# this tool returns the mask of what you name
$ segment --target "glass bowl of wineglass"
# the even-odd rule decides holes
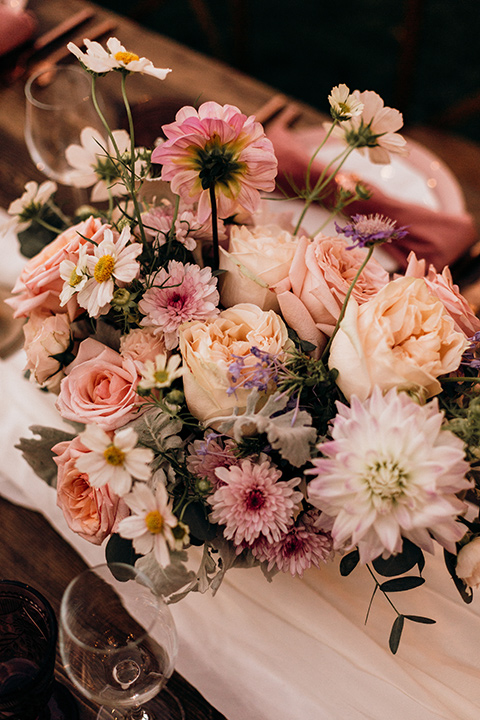
[[[173,672],[178,648],[178,640],[174,621],[168,605],[155,591],[148,577],[132,566],[121,563],[110,563],[91,568],[73,579],[66,589],[61,602],[59,626],[59,640],[61,656],[67,673],[76,688],[85,696],[102,705],[96,720],[184,720],[184,714],[178,699],[164,687]]]

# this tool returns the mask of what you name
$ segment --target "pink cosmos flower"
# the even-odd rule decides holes
[[[270,140],[266,138],[262,127],[253,116],[247,117],[236,107],[231,105],[222,106],[215,102],[206,102],[197,110],[187,105],[177,113],[175,122],[162,127],[168,140],[152,152],[152,162],[162,164],[162,179],[171,182],[172,190],[188,203],[198,201],[198,220],[203,223],[211,214],[209,190],[214,185],[219,218],[227,218],[239,209],[254,212],[260,201],[259,190],[270,191],[274,189],[277,163]]]
[[[210,515],[210,521],[225,525],[224,536],[238,546],[252,543],[262,535],[270,542],[278,541],[292,523],[294,512],[303,497],[302,493],[294,490],[300,481],[300,477],[285,481],[280,480],[283,473],[266,459],[256,464],[245,458],[239,466],[221,467],[216,470],[217,476],[223,483],[208,500],[214,509]]]
[[[203,321],[216,316],[219,312],[217,305],[219,301],[219,294],[216,288],[217,280],[212,274],[209,267],[202,268],[192,263],[185,264],[171,259],[168,265],[168,270],[162,269],[155,275],[155,285],[147,290],[139,304],[139,309],[145,316],[140,325],[153,328],[164,335],[166,350],[174,349],[178,344],[178,327],[185,322],[195,320]]]

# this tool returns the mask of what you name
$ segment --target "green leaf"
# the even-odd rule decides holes
[[[424,578],[416,576],[407,576],[405,577],[399,577],[386,581],[380,585],[380,590],[385,593],[392,592],[399,592],[409,590],[420,586],[425,582]]]
[[[15,447],[21,451],[24,458],[34,471],[36,475],[46,482],[49,486],[56,487],[57,473],[57,466],[53,459],[54,455],[51,448],[60,442],[72,440],[76,435],[57,429],[35,425],[29,428],[32,433],[39,437],[29,438],[21,438],[19,442]]]
[[[425,624],[435,624],[436,622],[435,620],[427,617],[414,615],[406,615],[405,618],[414,622]]]
[[[463,601],[468,604],[473,601],[473,592],[467,584],[456,575],[456,556],[445,549],[444,552],[444,558],[446,567]]]
[[[134,566],[136,561],[140,556],[134,552],[132,541],[114,533],[110,537],[106,545],[105,551],[106,563],[123,563]]]
[[[396,655],[400,641],[404,625],[404,616],[399,614],[393,623],[389,639],[389,646],[392,653]]]
[[[357,548],[351,552],[343,557],[340,563],[340,572],[342,576],[347,576],[354,570],[357,565],[359,561],[359,552]]]
[[[201,502],[191,502],[186,508],[183,514],[183,520],[189,527],[191,536],[202,542],[206,540],[214,538],[216,535],[216,530],[210,523],[206,515],[205,508]]]
[[[397,575],[401,575],[407,572],[417,565],[421,572],[425,563],[423,553],[415,544],[408,540],[404,539],[401,553],[384,558],[380,557],[376,558],[372,563],[375,570],[381,575],[388,577],[392,577]]]

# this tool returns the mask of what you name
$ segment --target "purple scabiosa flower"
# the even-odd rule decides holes
[[[463,354],[462,358],[461,365],[469,367],[476,370],[480,370],[480,331],[477,331],[473,336],[468,338],[470,344],[467,348]]]
[[[336,230],[352,240],[352,244],[349,248],[358,247],[369,247],[373,245],[386,243],[403,238],[408,234],[407,226],[396,228],[396,221],[376,213],[377,214],[364,215],[358,214],[351,217],[351,222],[342,227],[335,223]]]

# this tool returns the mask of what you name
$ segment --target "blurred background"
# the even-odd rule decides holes
[[[336,3],[308,0],[96,0],[102,5],[203,53],[213,56],[320,110],[327,110],[327,96],[334,84],[345,83],[352,89],[373,89],[383,97],[386,103],[403,111],[406,124],[430,124],[439,126],[480,142],[480,4],[478,0],[342,0]]]

